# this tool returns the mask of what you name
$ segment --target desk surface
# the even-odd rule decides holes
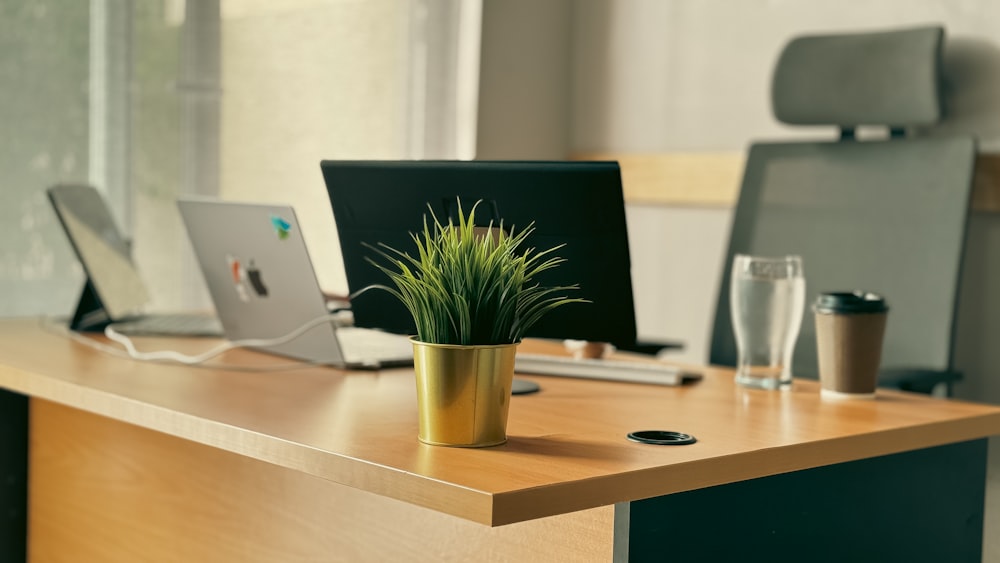
[[[682,388],[530,376],[544,388],[541,393],[512,398],[506,445],[481,450],[426,446],[418,442],[415,390],[411,369],[352,372],[315,367],[275,372],[249,372],[136,362],[98,352],[34,320],[0,321],[0,387],[258,459],[376,494],[398,499],[487,525],[497,525],[825,465],[1000,434],[1000,408],[882,390],[875,401],[821,401],[816,382],[797,381],[788,393],[735,388],[731,370],[709,368],[702,382]],[[676,430],[696,435],[698,443],[685,446],[649,446],[625,440],[627,432],[641,429]],[[141,339],[140,349],[198,352],[213,344],[203,340]],[[221,361],[259,366],[287,364],[283,359],[240,349],[223,355]]]

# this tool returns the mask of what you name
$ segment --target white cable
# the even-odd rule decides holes
[[[364,287],[355,292],[348,295],[348,302],[352,301],[359,296],[371,290],[376,289],[380,289],[385,290],[392,291],[392,289],[382,284],[371,284]]]
[[[103,343],[83,335],[70,329],[64,323],[69,319],[59,319],[60,324],[55,324],[57,319],[50,317],[41,317],[40,323],[43,329],[112,356],[127,359],[135,359],[124,350]],[[285,371],[308,368],[325,364],[317,361],[302,360],[291,363],[287,363],[267,365],[247,365],[227,363],[215,363],[187,364],[194,368],[221,369],[232,371],[251,372],[257,373],[262,372]],[[155,363],[175,364],[174,360],[154,360],[145,360]]]
[[[41,317],[40,322],[42,328],[48,331],[68,338],[72,340],[107,354],[123,358],[129,358],[128,354],[122,350],[83,336],[75,331],[71,330],[63,324],[55,324],[55,318],[51,317]],[[64,321],[67,319],[60,319]]]
[[[290,332],[280,337],[265,339],[248,339],[225,342],[203,353],[195,355],[189,355],[170,350],[150,352],[141,352],[137,350],[130,338],[114,329],[114,324],[110,324],[105,327],[104,334],[111,340],[124,346],[125,350],[132,359],[147,361],[170,361],[189,365],[200,364],[234,348],[247,347],[262,347],[279,345],[292,341],[311,329],[321,324],[336,321],[339,317],[335,315],[323,315],[307,322]]]

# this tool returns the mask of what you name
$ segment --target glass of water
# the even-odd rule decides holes
[[[738,255],[733,258],[730,293],[731,316],[738,352],[736,382],[747,387],[770,389],[788,388],[792,383],[791,360],[803,317],[805,294],[805,284],[801,258],[797,256],[771,257]]]

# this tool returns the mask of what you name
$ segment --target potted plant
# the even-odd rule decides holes
[[[526,240],[534,230],[533,223],[518,231],[509,233],[503,224],[475,227],[476,202],[466,217],[458,201],[458,225],[450,217],[444,225],[431,209],[429,222],[425,213],[422,233],[410,233],[416,247],[416,256],[380,243],[371,247],[385,263],[368,260],[388,276],[393,287],[378,285],[399,299],[413,317],[417,330],[413,342],[419,417],[419,439],[427,444],[476,447],[504,444],[516,348],[526,331],[555,307],[585,300],[565,295],[578,286],[541,286],[534,281],[539,273],[556,267],[565,260],[552,254],[562,245],[542,251],[526,247]]]

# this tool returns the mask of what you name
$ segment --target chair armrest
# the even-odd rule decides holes
[[[946,384],[949,396],[951,393],[951,384],[962,379],[961,372],[953,370],[942,370],[919,368],[888,368],[880,371],[879,378],[879,386],[930,394],[938,384]]]

